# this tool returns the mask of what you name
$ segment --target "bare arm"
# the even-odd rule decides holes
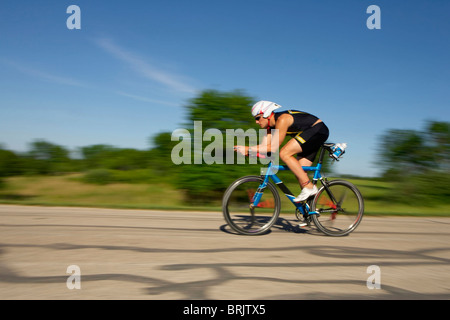
[[[248,151],[261,153],[274,152],[278,151],[279,148],[286,136],[287,130],[293,122],[293,116],[286,114],[279,117],[277,121],[275,126],[275,130],[271,130],[267,135],[265,135],[262,141],[259,145],[250,147],[245,151],[247,155]]]

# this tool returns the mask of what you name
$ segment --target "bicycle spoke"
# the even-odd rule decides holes
[[[318,228],[326,234],[335,236],[349,234],[359,223],[363,213],[363,202],[358,190],[350,183],[346,181],[337,180],[328,183],[328,187],[326,191],[323,188],[315,198],[314,210],[318,212],[320,216],[313,216],[313,220]],[[337,199],[335,204],[332,199]]]
[[[349,190],[345,189],[341,196],[339,201],[337,203],[337,207],[341,207],[342,204],[344,200],[345,199],[347,194]]]
[[[260,176],[249,176],[238,180],[232,184],[225,194],[224,199],[224,216],[231,228],[240,233],[245,234],[260,234],[265,232],[276,222],[280,208],[280,203],[279,196],[274,185],[269,185],[265,188],[260,188],[263,182]]]

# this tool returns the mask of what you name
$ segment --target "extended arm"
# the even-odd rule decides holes
[[[279,117],[275,125],[275,130],[269,130],[259,145],[249,147],[241,146],[236,146],[236,150],[242,154],[248,155],[248,152],[261,153],[275,152],[278,151],[280,146],[284,140],[286,136],[287,130],[293,122],[293,116],[286,114]]]

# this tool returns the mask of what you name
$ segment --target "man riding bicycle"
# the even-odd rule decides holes
[[[298,197],[293,200],[297,202],[304,201],[318,192],[317,188],[310,180],[307,174],[301,166],[311,166],[321,146],[327,139],[329,135],[329,129],[320,119],[313,115],[305,112],[294,110],[290,110],[279,112],[273,112],[277,109],[282,107],[274,102],[266,101],[260,101],[253,105],[251,112],[256,122],[263,129],[267,129],[267,133],[260,145],[248,147],[246,146],[236,146],[235,149],[243,155],[248,155],[249,152],[265,153],[278,150],[272,146],[280,146],[287,135],[293,137],[281,148],[279,156],[281,160],[286,164],[296,177],[302,190]],[[272,129],[277,129],[272,133]],[[298,159],[294,158],[297,154]]]

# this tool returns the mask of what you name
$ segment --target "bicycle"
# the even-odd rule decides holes
[[[222,204],[223,215],[228,225],[239,234],[248,235],[258,235],[266,233],[277,222],[281,209],[281,200],[275,184],[280,189],[295,207],[295,216],[305,225],[311,225],[311,220],[318,230],[329,236],[344,236],[354,231],[361,221],[364,213],[364,201],[362,195],[356,186],[349,182],[341,179],[328,181],[321,172],[325,151],[329,152],[331,158],[333,143],[323,143],[316,166],[307,166],[302,168],[308,172],[314,172],[312,183],[316,185],[319,180],[322,185],[317,194],[302,202],[293,201],[295,197],[282,181],[276,174],[276,170],[285,171],[290,169],[285,165],[275,165],[271,160],[264,173],[259,176],[245,176],[238,179],[231,184],[224,193]]]

